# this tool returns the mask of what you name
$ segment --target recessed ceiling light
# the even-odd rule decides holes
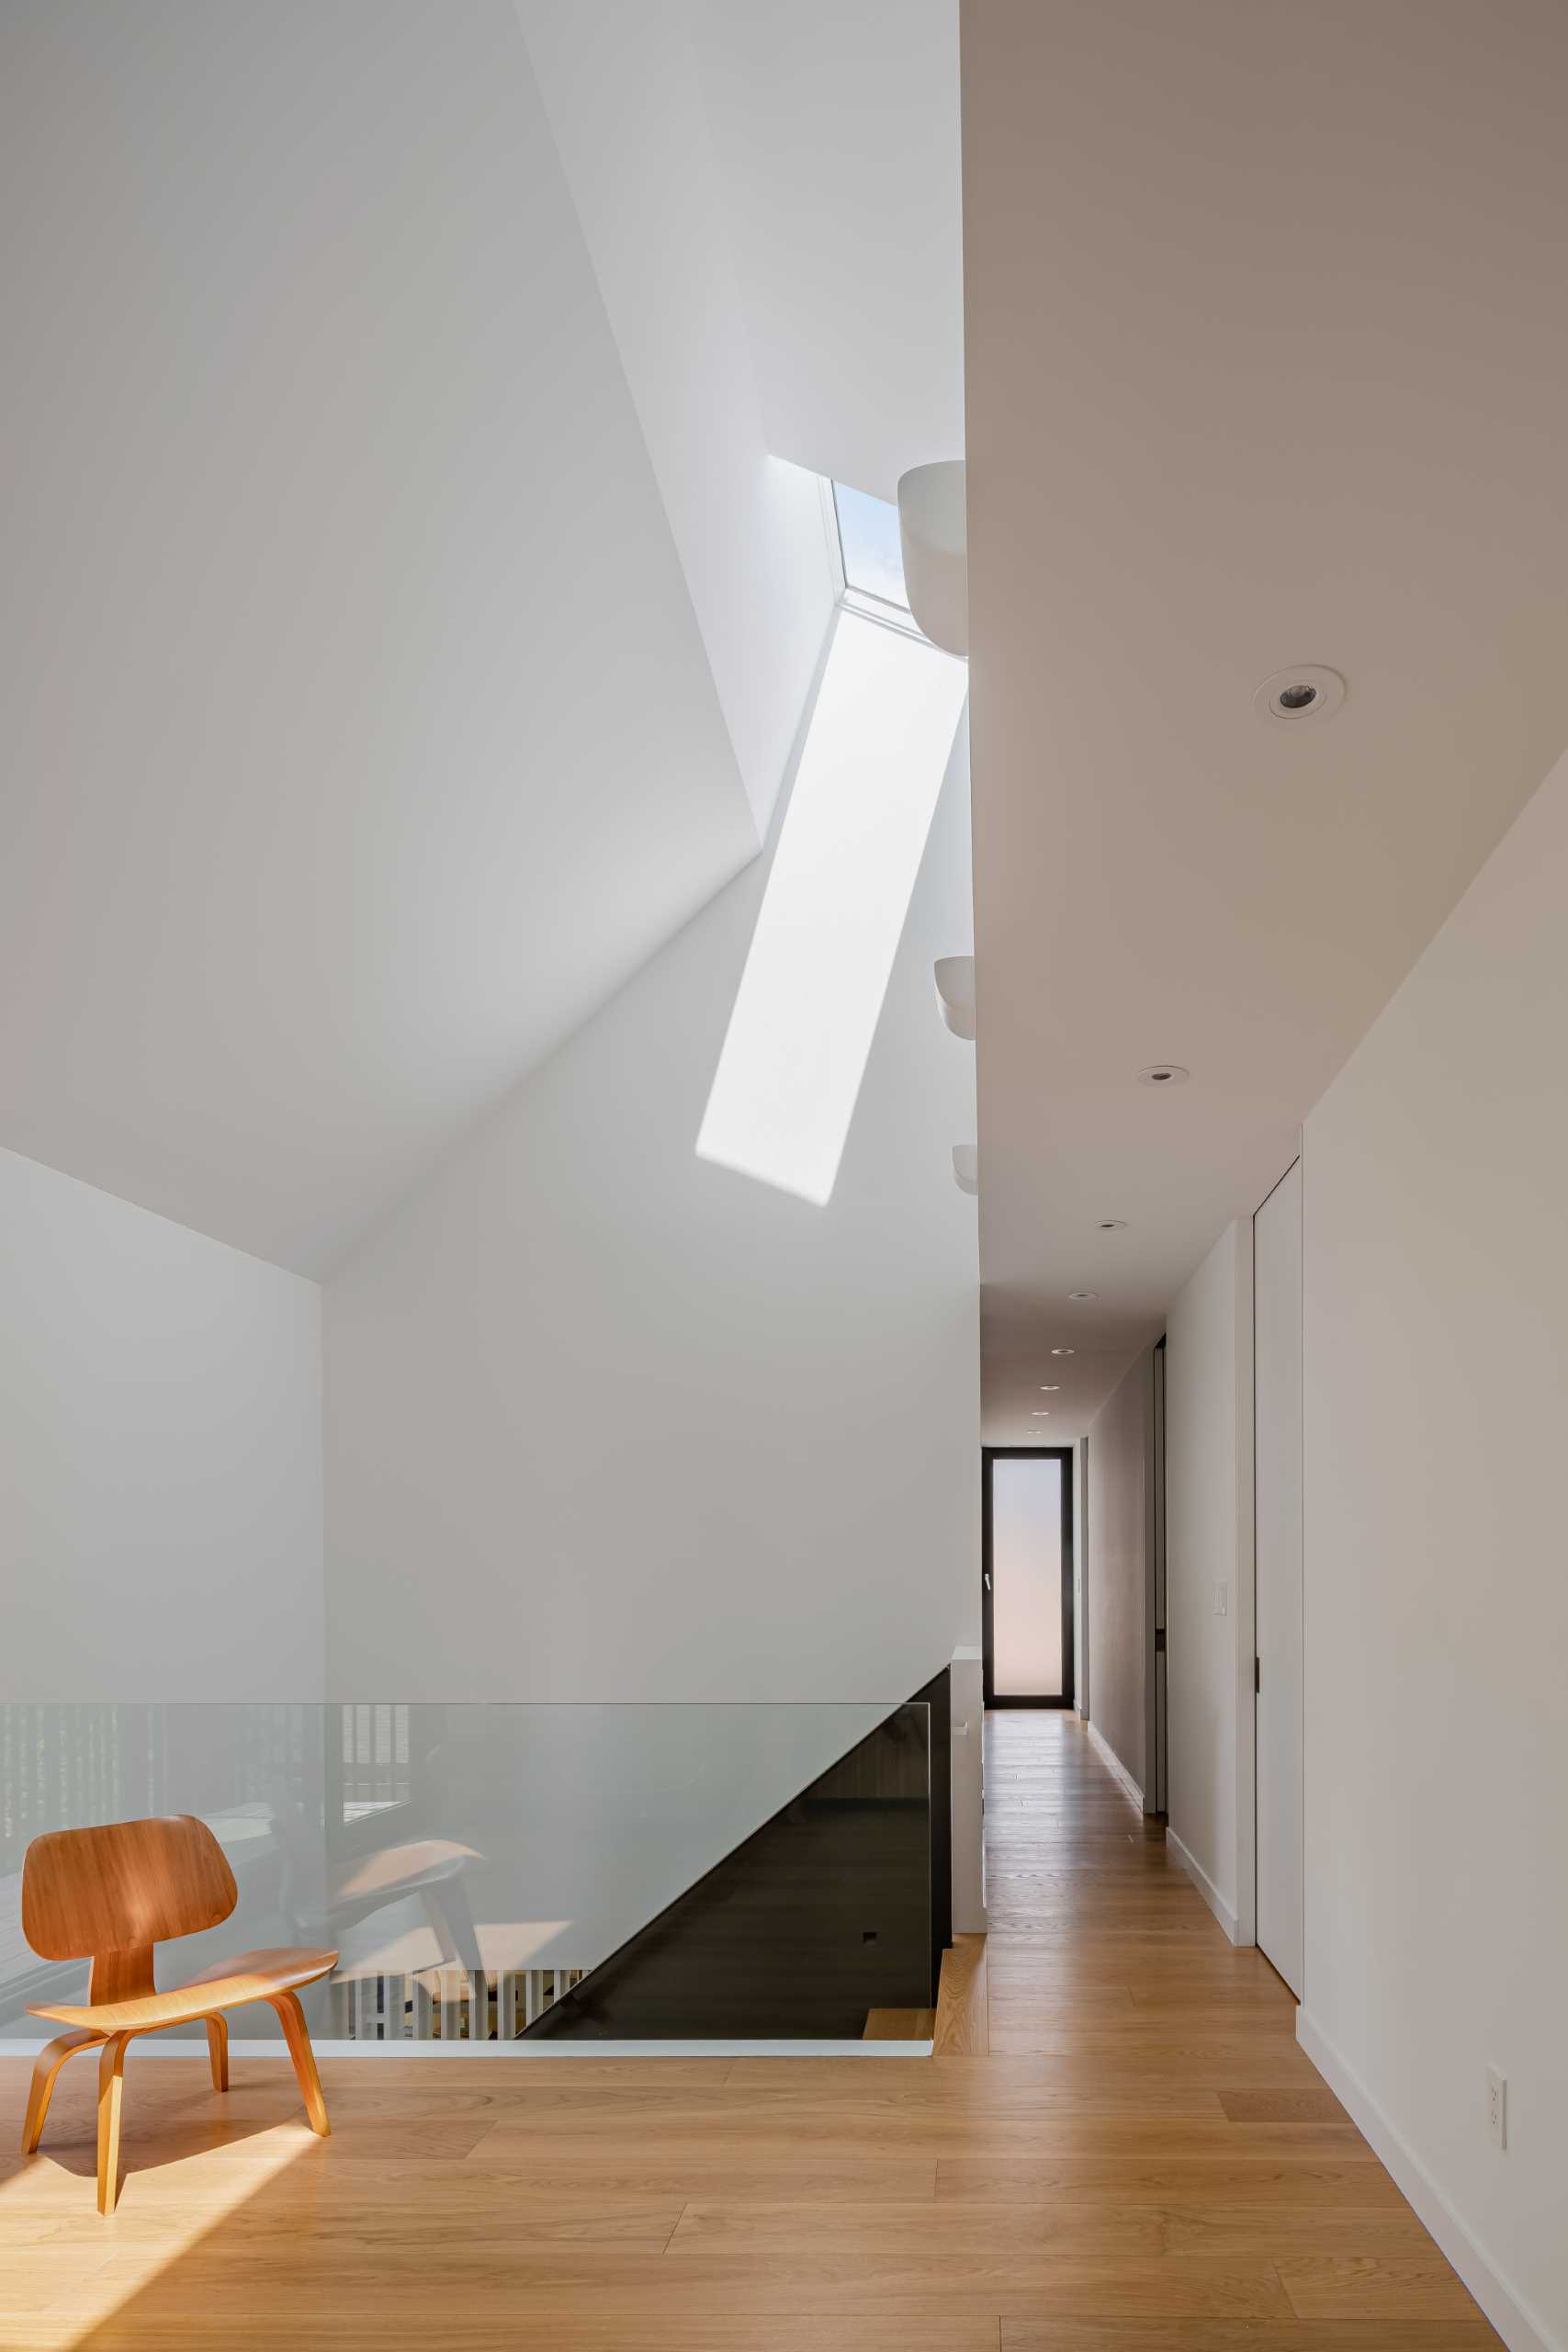
[[[1137,1074],[1138,1082],[1151,1086],[1175,1085],[1186,1082],[1190,1075],[1188,1068],[1171,1063],[1157,1063],[1142,1069]]]
[[[1034,1408],[1032,1418],[1039,1418],[1050,1417],[1050,1408]]]
[[[1061,1384],[1040,1384],[1041,1393],[1058,1393]]]
[[[1073,1355],[1076,1351],[1071,1346],[1066,1347],[1054,1347],[1051,1351],[1052,1355],[1057,1357]]]
[[[1120,1218],[1106,1218],[1099,1221],[1098,1229],[1106,1232],[1126,1229],[1127,1221]]]
[[[1098,1292],[1091,1290],[1076,1290],[1068,1294],[1069,1301],[1080,1303],[1089,1302],[1098,1298]]]
[[[1337,672],[1319,665],[1305,664],[1274,673],[1257,687],[1252,703],[1257,715],[1276,725],[1295,727],[1320,722],[1333,716],[1342,707],[1346,693],[1345,680]]]

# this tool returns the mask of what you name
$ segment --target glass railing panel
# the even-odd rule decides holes
[[[42,1830],[183,1811],[209,1822],[233,1867],[240,1902],[222,1928],[162,1949],[159,1981],[167,1985],[245,1948],[330,1945],[341,1954],[333,1977],[304,1996],[313,2031],[333,2039],[510,2042],[525,2037],[774,2037],[848,2030],[857,2005],[914,2006],[929,1996],[931,1710],[867,1704],[107,1706],[0,1707],[0,2036],[14,2039],[48,2030],[26,2013],[29,2001],[83,1998],[86,1964],[41,1962],[21,1936],[20,1876],[28,1842]],[[254,2007],[235,2017],[236,2034],[274,2035],[272,2013]]]
[[[243,1950],[327,1944],[324,1711],[316,1703],[276,1705],[0,1705],[0,2034],[10,2039],[51,2030],[26,2012],[30,2000],[70,2002],[86,1999],[87,1962],[48,1963],[30,1951],[22,1932],[21,1883],[26,1848],[39,1833],[162,1814],[194,1814],[213,1829],[233,1872],[239,1895],[235,1912],[221,1927],[163,1949],[161,1982],[171,1985]],[[277,2030],[270,2010],[247,2009],[236,2030],[271,2039]],[[325,2022],[326,1996],[307,1996],[313,2024]]]

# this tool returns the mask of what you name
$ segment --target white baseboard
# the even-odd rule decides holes
[[[1509,2286],[1491,2263],[1416,2154],[1386,2118],[1363,2083],[1303,2007],[1297,2010],[1297,2041],[1353,2120],[1510,2352],[1566,2352],[1562,2342]]]
[[[1091,1720],[1086,1725],[1089,1739],[1101,1759],[1141,1812],[1144,1805],[1144,1792],[1122,1761]]]
[[[311,2038],[317,2056],[382,2061],[400,2059],[459,2059],[489,2062],[649,2058],[703,2058],[731,2059],[763,2057],[925,2058],[933,2054],[932,2040],[645,2040],[494,2042],[331,2040]],[[127,2057],[186,2058],[209,2063],[208,2041],[150,2035],[137,2039]],[[282,2040],[232,2040],[229,2045],[231,2056],[268,2057],[288,2063],[288,2051]],[[0,2040],[0,2057],[33,2058],[47,2045],[44,2037]]]
[[[1182,1839],[1167,1825],[1166,1846],[1178,1865],[1191,1881],[1233,1944],[1238,1942],[1239,1929],[1236,1914]]]

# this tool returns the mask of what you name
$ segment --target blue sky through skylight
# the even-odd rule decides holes
[[[846,586],[908,610],[908,599],[903,572],[898,507],[837,482],[833,487]]]

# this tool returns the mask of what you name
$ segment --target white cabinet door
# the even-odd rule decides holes
[[[1299,1159],[1255,1215],[1255,1344],[1257,1694],[1257,1907],[1258,1945],[1299,1998],[1303,1991],[1303,1748],[1302,1167]]]

